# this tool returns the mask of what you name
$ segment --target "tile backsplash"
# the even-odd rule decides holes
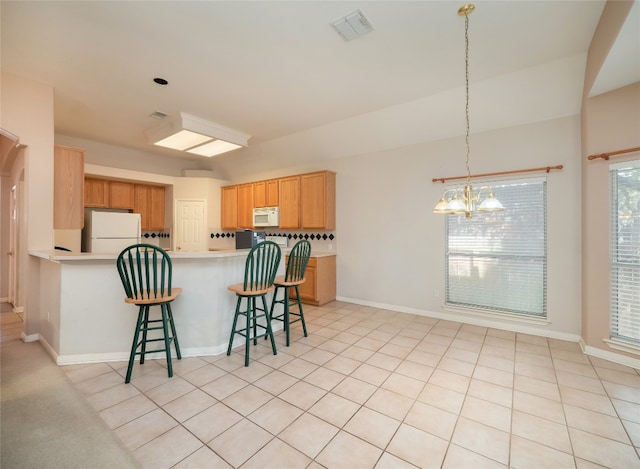
[[[291,247],[300,239],[307,239],[311,244],[312,250],[331,251],[336,251],[336,236],[335,232],[322,230],[312,231],[288,230],[264,230],[267,236],[271,236],[286,237],[288,241],[288,246]],[[209,249],[235,249],[235,231],[216,231],[210,232]]]
[[[146,231],[141,233],[141,242],[158,246],[164,249],[170,249],[171,245],[170,235],[169,233],[153,231]]]

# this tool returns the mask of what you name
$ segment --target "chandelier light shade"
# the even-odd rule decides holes
[[[490,186],[483,186],[474,190],[470,182],[471,177],[470,168],[470,158],[469,91],[469,40],[468,36],[469,22],[469,16],[475,9],[475,4],[466,4],[458,9],[458,15],[465,17],[465,91],[466,101],[465,105],[466,127],[466,184],[461,188],[447,188],[432,212],[442,214],[465,215],[466,218],[472,218],[474,212],[492,212],[503,211],[504,207],[495,196]]]
[[[210,157],[242,147],[247,147],[250,136],[242,132],[181,112],[178,117],[158,127],[147,132],[147,137],[152,144],[203,156]]]

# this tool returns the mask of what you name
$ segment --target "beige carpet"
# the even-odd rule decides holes
[[[0,432],[0,467],[4,469],[109,468],[135,468],[139,466],[128,451],[74,387],[62,371],[38,343],[24,343],[19,340],[11,340],[0,344],[1,380]]]

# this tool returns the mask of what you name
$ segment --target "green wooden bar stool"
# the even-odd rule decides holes
[[[286,335],[286,346],[290,346],[290,324],[296,322],[301,321],[304,335],[307,338],[307,331],[298,286],[305,281],[305,273],[311,251],[310,241],[302,240],[295,244],[290,253],[288,259],[285,276],[277,276],[274,282],[275,290],[271,305],[270,316],[272,320],[278,320],[283,321]],[[282,313],[274,317],[274,309],[276,304],[282,304],[284,308]],[[291,301],[290,294],[291,289],[295,289],[296,298]],[[278,294],[281,289],[283,292],[283,299],[277,300]],[[289,307],[297,305],[297,311],[292,311]],[[292,315],[297,317],[297,319],[291,320]]]
[[[117,258],[117,267],[126,295],[125,302],[139,307],[139,311],[128,366],[125,383],[129,383],[136,355],[140,355],[140,365],[144,364],[145,354],[165,351],[168,373],[169,378],[173,376],[170,345],[173,342],[178,359],[182,359],[170,303],[182,292],[181,288],[172,287],[172,264],[169,255],[162,249],[157,246],[146,244],[135,244],[124,249]],[[149,313],[150,307],[160,305],[161,319],[149,319]],[[162,342],[165,347],[147,351],[147,344],[152,342]],[[163,331],[160,338],[157,333],[148,334],[153,331]]]
[[[227,355],[230,355],[233,344],[234,336],[238,334],[245,337],[245,366],[249,366],[249,353],[251,339],[256,346],[258,337],[270,337],[273,353],[277,354],[275,342],[273,335],[266,299],[266,294],[274,289],[273,284],[281,257],[280,247],[272,241],[265,241],[258,244],[251,249],[247,257],[245,267],[244,282],[229,286],[228,289],[236,294],[237,301],[233,323],[228,346]],[[237,328],[239,316],[245,316],[245,324]],[[246,310],[241,308],[242,299],[246,299]],[[262,309],[257,304],[258,296],[262,301]],[[258,322],[259,318],[264,318],[264,325]]]

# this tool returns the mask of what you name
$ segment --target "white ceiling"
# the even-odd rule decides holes
[[[252,135],[250,147],[336,122],[408,105],[464,86],[464,20],[456,14],[461,1],[229,1],[187,1],[17,2],[1,1],[2,70],[52,85],[55,90],[55,133],[177,156],[169,151],[150,147],[144,132],[160,123],[149,115],[156,110],[172,115],[185,112]],[[585,57],[605,1],[481,1],[470,18],[470,62],[472,83],[517,73],[575,57]],[[372,23],[374,31],[347,43],[330,26],[331,22],[359,8]],[[167,78],[169,86],[153,84],[153,77]]]

